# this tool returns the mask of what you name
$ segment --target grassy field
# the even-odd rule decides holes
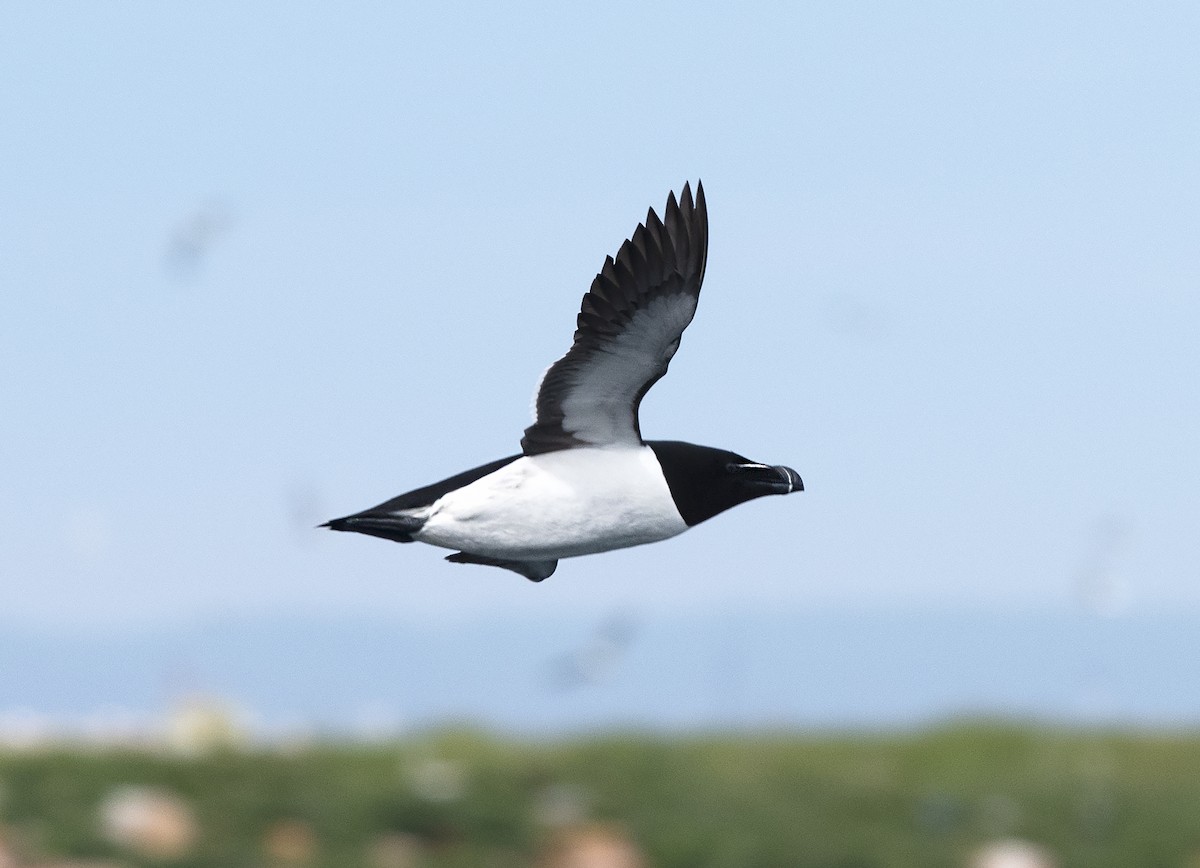
[[[563,829],[598,821],[622,830],[657,868],[837,868],[962,866],[980,843],[1001,837],[1027,838],[1050,850],[1063,868],[1190,868],[1200,864],[1200,734],[1081,731],[963,723],[915,733],[868,735],[769,733],[670,737],[629,732],[532,743],[468,730],[449,730],[382,744],[310,744],[287,748],[224,750],[191,757],[125,749],[65,748],[0,753],[0,827],[12,848],[40,857],[113,859],[116,864],[232,867],[282,863],[345,868],[376,865],[523,866]],[[128,786],[177,797],[193,821],[193,831],[174,851],[146,849],[105,829],[103,805]],[[409,848],[387,861],[387,842]]]

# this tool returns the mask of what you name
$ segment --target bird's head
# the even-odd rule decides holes
[[[675,441],[650,441],[680,513],[686,523],[693,526],[739,504],[762,496],[788,494],[805,490],[798,472],[789,467],[756,462],[730,451]]]

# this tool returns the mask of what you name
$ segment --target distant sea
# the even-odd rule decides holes
[[[889,612],[743,612],[663,615],[613,611],[596,618],[478,620],[443,625],[394,619],[293,617],[214,620],[187,625],[92,634],[0,625],[0,724],[32,719],[67,727],[114,718],[148,721],[197,696],[229,704],[256,730],[375,734],[465,722],[515,734],[555,734],[618,727],[673,731],[718,728],[897,728],[967,717],[1158,727],[1200,726],[1200,613],[1103,617],[1081,613]]]

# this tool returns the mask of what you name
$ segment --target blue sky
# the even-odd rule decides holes
[[[9,624],[106,626],[273,612],[387,613],[430,620],[634,609],[951,607],[1037,609],[1084,605],[1200,613],[1200,387],[1200,114],[1199,13],[1192,4],[605,4],[588,10],[559,4],[28,4],[0,10],[0,576],[0,613]],[[310,526],[516,450],[538,376],[568,345],[579,298],[602,262],[669,191],[700,176],[708,194],[712,239],[703,301],[670,372],[642,406],[646,436],[705,442],[799,469],[809,489],[800,497],[755,502],[668,543],[567,562],[539,587],[501,571],[450,566],[432,549],[314,531]],[[201,219],[216,225],[195,259],[180,263],[171,240]]]

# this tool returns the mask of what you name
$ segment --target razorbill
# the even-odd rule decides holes
[[[795,469],[752,461],[734,452],[677,441],[643,440],[637,414],[642,397],[665,374],[697,306],[707,258],[708,226],[703,186],[698,183],[695,200],[687,183],[678,201],[670,193],[662,220],[650,208],[646,220],[603,266],[583,298],[571,349],[544,372],[535,397],[536,422],[524,431],[521,453],[494,461],[321,526],[407,543],[416,541],[456,550],[446,561],[502,567],[539,582],[554,573],[558,560],[668,539],[734,506],[760,496],[803,491],[803,484]]]

